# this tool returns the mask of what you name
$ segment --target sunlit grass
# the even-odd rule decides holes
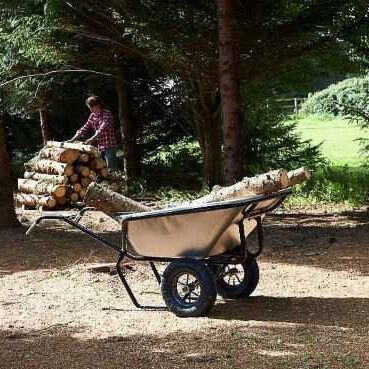
[[[321,149],[323,156],[335,165],[341,165],[358,166],[363,164],[364,158],[360,150],[360,145],[357,139],[362,138],[369,138],[369,133],[362,130],[356,125],[342,118],[338,117],[312,115],[307,117],[298,119],[297,131],[301,134],[303,139],[311,139],[314,144],[322,143]]]

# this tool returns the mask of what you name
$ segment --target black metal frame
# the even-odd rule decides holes
[[[152,218],[211,211],[226,209],[237,207],[245,207],[242,213],[243,217],[238,223],[239,232],[241,244],[237,249],[240,253],[226,253],[215,256],[202,257],[196,258],[207,264],[235,264],[244,262],[248,258],[255,258],[259,256],[263,249],[263,233],[261,216],[273,210],[279,206],[291,192],[289,188],[267,195],[260,195],[239,200],[233,200],[188,207],[182,208],[176,208],[140,213],[115,213],[113,218],[122,222],[122,246],[117,245],[101,237],[89,229],[79,224],[79,222],[87,211],[94,210],[93,208],[85,208],[75,215],[69,216],[46,215],[37,218],[27,231],[25,235],[30,236],[36,226],[41,222],[45,220],[59,220],[64,221],[83,232],[92,238],[113,249],[118,252],[118,259],[116,265],[117,273],[133,304],[138,308],[148,310],[166,310],[166,307],[141,305],[137,300],[124,275],[121,265],[125,257],[138,261],[148,261],[159,286],[161,282],[161,277],[154,263],[155,261],[160,262],[170,262],[183,258],[181,257],[153,257],[141,255],[134,255],[128,252],[129,243],[128,230],[128,226],[129,222]],[[247,249],[246,239],[244,229],[244,219],[255,219],[257,223],[257,227],[258,249],[254,252]],[[279,199],[273,204],[257,210],[257,205],[262,201],[271,199]]]

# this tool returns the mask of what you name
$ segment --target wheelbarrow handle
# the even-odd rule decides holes
[[[39,221],[39,219],[35,220],[25,233],[26,237],[30,237],[33,232]]]

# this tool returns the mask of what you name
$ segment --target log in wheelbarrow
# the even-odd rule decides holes
[[[31,234],[36,225],[45,220],[61,220],[80,230],[101,243],[117,251],[118,257],[116,266],[118,274],[129,296],[136,307],[149,310],[167,309],[181,317],[192,317],[207,315],[215,303],[217,294],[228,299],[240,299],[248,296],[256,289],[259,279],[259,268],[256,260],[263,249],[263,239],[262,220],[264,215],[278,207],[291,192],[289,188],[274,193],[243,198],[239,199],[192,206],[171,208],[140,213],[117,213],[111,216],[121,223],[122,240],[120,245],[112,243],[79,223],[84,213],[92,208],[84,208],[75,216],[47,215],[39,217],[27,231],[27,235]],[[149,262],[160,288],[166,306],[148,306],[140,304],[129,285],[122,268],[124,258]],[[255,229],[257,236],[257,246],[251,249],[245,240]],[[154,262],[163,262],[168,263],[163,273],[159,274]]]

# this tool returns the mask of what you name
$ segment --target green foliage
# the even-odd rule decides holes
[[[296,203],[307,202],[311,203],[322,202],[332,203],[347,202],[354,204],[359,204],[369,200],[369,167],[325,166],[314,172],[312,178],[303,184],[295,187],[295,193],[294,198],[289,202]]]
[[[273,98],[267,99],[264,96],[262,90],[244,89],[242,98],[243,106],[243,119],[245,135],[245,150],[247,170],[247,174],[251,175],[257,173],[263,172],[278,168],[294,169],[300,166],[305,166],[311,169],[317,168],[323,161],[319,149],[320,145],[312,144],[311,140],[303,140],[296,131],[297,122],[292,121],[288,121],[281,112],[277,104]]]
[[[356,111],[367,110],[369,98],[369,77],[365,76],[366,77],[360,77],[350,78],[331,85],[327,88],[312,95],[311,95],[303,105],[302,109],[302,113],[307,114],[328,114],[346,116],[354,114]]]
[[[170,184],[175,188],[200,188],[202,183],[201,170],[201,153],[198,143],[189,138],[185,138],[175,143],[161,146],[151,152],[147,153],[143,159],[143,175],[146,180],[149,187],[153,187],[158,188]]]

